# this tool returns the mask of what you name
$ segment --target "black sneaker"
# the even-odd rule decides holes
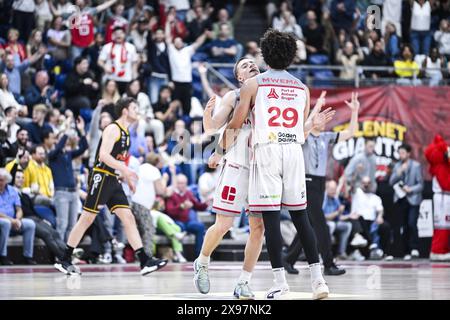
[[[333,263],[330,267],[328,267],[324,268],[324,273],[325,275],[334,276],[342,275],[346,273],[346,270],[337,266],[337,265]]]
[[[153,257],[150,257],[147,261],[145,265],[141,267],[141,269],[140,273],[144,276],[149,274],[162,268],[167,265],[168,260],[164,259],[157,259]]]
[[[298,275],[299,273],[298,269],[294,268],[294,265],[288,262],[283,259],[283,266],[287,273],[290,274]]]
[[[31,258],[29,257],[24,257],[24,264],[27,265],[37,265],[37,262]]]
[[[68,261],[61,261],[59,262],[54,264],[54,267],[59,271],[67,275],[81,275],[81,272],[78,267],[77,267],[70,262]]]
[[[13,265],[13,262],[10,260],[5,256],[0,256],[0,265],[4,265],[6,266]]]

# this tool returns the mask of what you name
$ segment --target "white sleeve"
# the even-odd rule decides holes
[[[375,207],[377,211],[377,212],[382,210],[384,209],[382,203],[382,201],[380,197],[376,195],[374,195],[374,201]]]
[[[133,63],[138,61],[138,56],[136,51],[136,47],[132,44],[129,45],[130,53],[131,60]]]

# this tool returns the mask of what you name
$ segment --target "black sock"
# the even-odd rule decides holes
[[[282,260],[282,239],[280,225],[280,211],[267,211],[262,214],[265,230],[266,246],[269,256],[272,268],[279,268],[283,267]]]
[[[297,211],[289,211],[291,218],[304,249],[305,255],[309,264],[319,263],[319,256],[317,246],[317,242],[315,234],[313,229],[310,223],[306,210],[301,210]]]
[[[71,262],[72,256],[74,249],[74,248],[68,245],[66,245],[66,250],[65,248],[64,254],[61,260],[63,261],[70,262]]]
[[[147,262],[150,257],[146,254],[143,247],[139,248],[140,249],[135,250],[135,252],[139,258],[141,267],[143,267]]]

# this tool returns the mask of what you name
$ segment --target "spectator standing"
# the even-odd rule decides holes
[[[27,42],[29,36],[31,32],[35,25],[35,18],[34,14],[36,7],[34,0],[14,0],[12,6],[13,10],[12,19],[12,23],[13,27],[17,29],[20,34],[20,38],[23,42]]]
[[[430,31],[431,21],[431,6],[430,1],[426,0],[412,0],[411,30],[411,44],[413,49],[416,54],[428,55],[431,45],[432,36]]]
[[[79,8],[80,12],[75,14],[70,17],[73,26],[71,29],[71,39],[72,43],[71,50],[71,55],[72,59],[74,59],[82,54],[83,50],[89,47],[94,41],[94,30],[95,24],[94,19],[97,14],[105,10],[113,5],[118,0],[109,0],[96,7],[88,7],[85,0],[76,0],[75,4]]]
[[[383,15],[382,13],[381,30],[383,31],[387,30],[385,28],[387,24],[392,24],[396,30],[396,34],[399,38],[402,33],[401,27],[402,11],[402,1],[394,0],[384,0],[382,9]]]
[[[77,57],[74,61],[74,67],[67,77],[64,84],[67,107],[74,112],[75,117],[79,115],[81,109],[91,110],[95,99],[99,92],[99,84],[96,82],[94,73],[89,70],[89,63],[86,57]]]
[[[12,236],[20,234],[23,235],[23,240],[24,244],[23,249],[23,253],[25,264],[34,265],[37,263],[33,260],[33,255],[35,231],[35,223],[31,220],[23,217],[23,213],[19,196],[15,188],[9,184],[12,178],[10,174],[4,169],[0,169],[0,264],[5,265],[10,265],[14,264],[7,258],[7,242],[10,235]]]
[[[207,30],[212,30],[212,24],[210,20],[208,15],[205,15],[204,9],[202,5],[198,5],[194,7],[195,18],[192,21],[188,23],[187,27],[188,31],[188,35],[186,39],[186,43],[193,43],[199,37]]]
[[[155,105],[158,101],[158,97],[161,87],[167,85],[171,76],[171,67],[168,54],[168,47],[165,41],[165,34],[163,29],[158,29],[153,33],[149,33],[147,41],[148,45],[148,50],[147,55],[149,63],[151,67],[151,74],[147,83],[148,90],[148,94],[150,97],[152,105]]]
[[[60,16],[55,16],[52,22],[52,26],[47,31],[48,52],[50,53],[55,62],[63,61],[69,58],[69,49],[71,45],[71,36],[70,32],[63,27],[63,18]]]
[[[399,57],[400,53],[400,41],[399,37],[396,32],[396,28],[394,24],[390,23],[387,23],[385,29],[385,34],[384,38],[385,46],[385,51],[389,58],[391,63],[393,63]]]
[[[341,204],[336,192],[337,188],[337,183],[333,180],[327,182],[326,189],[326,195],[324,199],[323,208],[322,208],[326,218],[328,227],[329,227],[330,236],[333,237],[333,233],[340,238],[336,241],[337,245],[337,254],[339,259],[344,260],[347,258],[346,251],[350,235],[352,230],[352,226],[351,222],[345,221],[342,220],[342,215],[344,211],[345,207]]]
[[[182,231],[186,231],[195,235],[195,255],[199,255],[204,237],[205,228],[203,223],[198,221],[191,216],[191,210],[206,210],[208,206],[208,203],[203,203],[196,199],[192,192],[187,189],[187,177],[179,173],[176,177],[176,187],[172,195],[166,199],[166,213],[181,227]]]
[[[45,47],[45,44],[43,42],[43,34],[41,30],[39,29],[34,29],[31,34],[27,44],[26,45],[26,55],[27,57],[31,57],[31,56],[39,51],[40,47]],[[39,60],[32,64],[31,67],[36,70],[40,70],[44,69],[44,56],[42,56]]]
[[[404,249],[406,253],[404,259],[409,261],[412,257],[419,258],[418,245],[418,235],[417,222],[419,215],[419,207],[422,200],[422,193],[424,184],[421,165],[416,161],[411,159],[411,146],[407,144],[403,144],[398,149],[400,161],[395,164],[389,182],[394,188],[394,202],[398,213],[402,215],[403,219],[403,235]]]
[[[98,65],[104,70],[105,74],[104,78],[107,80],[112,80],[116,81],[119,92],[121,94],[125,93],[128,83],[133,79],[137,77],[138,63],[138,56],[134,45],[125,41],[126,34],[122,26],[116,26],[113,31],[113,41],[105,45],[101,50],[98,61]]]
[[[48,0],[35,0],[35,7],[36,5],[35,14],[35,22],[36,28],[40,30],[44,30],[48,28],[48,26],[52,20],[54,18],[53,17]]]
[[[353,26],[353,23],[355,19],[356,9],[356,0],[332,0],[330,10],[331,19],[334,29],[336,32],[341,29],[345,30],[349,34]]]
[[[66,241],[71,230],[76,223],[79,211],[79,200],[77,186],[75,179],[72,161],[83,154],[88,148],[88,144],[85,135],[85,126],[82,118],[78,117],[76,125],[76,133],[79,137],[79,145],[77,149],[72,149],[68,141],[71,135],[75,133],[72,128],[63,133],[60,138],[54,149],[48,153],[48,159],[54,181],[55,194],[54,195],[54,205],[56,210],[57,224],[57,232],[62,240]]]
[[[235,28],[235,26],[239,21],[241,18],[246,0],[239,0],[239,4],[235,11],[235,12],[232,18],[230,20],[229,13],[227,10],[223,8],[218,11],[217,20],[218,21],[213,24],[213,33],[214,37],[217,37],[219,33],[220,25],[221,24],[226,22],[229,26],[230,32],[230,36],[234,38],[235,36],[234,32]]]
[[[180,100],[183,110],[184,115],[188,116],[191,108],[192,84],[192,64],[191,59],[196,50],[204,43],[207,34],[204,34],[197,39],[193,44],[186,46],[180,37],[173,39],[170,32],[170,23],[174,21],[175,17],[173,14],[168,14],[165,32],[166,41],[168,49],[168,54],[170,63],[172,80],[174,84],[174,99]]]
[[[113,41],[112,36],[115,27],[121,27],[126,31],[128,28],[128,20],[124,18],[124,14],[125,8],[124,4],[120,2],[114,4],[113,9],[113,15],[110,17],[108,22],[105,27],[105,44],[109,43]]]

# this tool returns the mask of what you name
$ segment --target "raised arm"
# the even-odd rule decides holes
[[[197,38],[194,43],[192,43],[193,50],[194,52],[200,48],[202,46],[206,39],[207,35],[207,31],[205,31],[202,35]]]
[[[97,13],[99,13],[107,9],[113,5],[113,4],[117,2],[117,0],[111,0],[107,1],[102,4],[97,6],[96,9]]]
[[[352,92],[352,97],[351,102],[347,101],[344,101],[351,110],[351,118],[349,127],[345,130],[339,133],[339,142],[347,140],[353,137],[355,134],[358,128],[358,111],[359,113],[360,104],[358,100],[358,93],[356,92]]]

